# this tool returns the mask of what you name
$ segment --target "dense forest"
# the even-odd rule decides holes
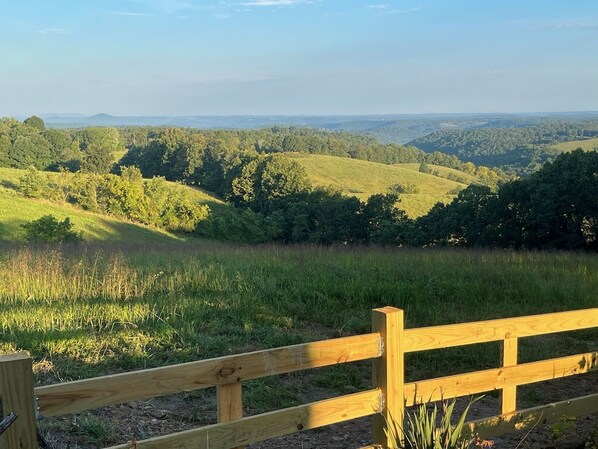
[[[428,161],[466,169],[472,166],[440,153],[428,155],[414,148],[380,144],[370,138],[346,133],[334,133],[295,128],[276,128],[252,131],[204,131],[174,128],[91,128],[72,130],[46,130],[42,121],[34,117],[22,123],[11,119],[0,121],[0,164],[11,167],[32,167],[19,184],[19,190],[26,196],[51,198],[70,202],[83,208],[128,218],[143,223],[214,239],[253,242],[371,244],[417,246],[449,245],[518,248],[558,248],[597,249],[598,219],[598,153],[578,151],[561,155],[528,178],[488,185],[473,185],[463,191],[448,205],[437,204],[427,216],[412,221],[397,207],[400,191],[374,195],[364,202],[332,190],[312,187],[304,170],[296,161],[278,154],[290,151],[350,157],[387,163],[420,162],[424,170]],[[215,216],[206,208],[199,208],[183,196],[165,187],[164,179],[201,187],[220,196],[234,206],[234,213]],[[71,170],[81,172],[61,183],[53,184],[35,169]],[[590,135],[573,127],[564,139]],[[547,139],[560,134],[555,130]]]
[[[457,156],[462,160],[493,167],[498,167],[505,171],[522,175],[530,174],[539,169],[544,162],[554,159],[559,154],[553,150],[552,146],[557,143],[575,141],[598,137],[598,121],[555,121],[545,121],[539,125],[503,128],[499,127],[493,127],[464,130],[449,130],[437,131],[409,142],[411,144],[427,152],[437,151]]]
[[[526,178],[506,183],[496,191],[483,186],[471,186],[461,192],[450,205],[437,204],[427,215],[413,222],[412,232],[405,241],[416,246],[445,245],[516,248],[553,249],[585,249],[598,250],[598,152],[577,150],[559,156],[552,162],[547,163],[537,172]]]
[[[22,122],[8,118],[0,119],[0,166],[15,168],[26,168],[32,165],[38,169],[47,170],[56,170],[60,167],[73,171],[105,173],[112,169],[112,163],[128,150],[132,158],[141,152],[156,151],[156,142],[169,146],[168,158],[177,159],[176,165],[186,164],[192,167],[195,163],[190,160],[201,156],[202,152],[210,146],[219,146],[222,151],[229,153],[256,153],[299,152],[347,157],[387,164],[422,162],[470,171],[472,165],[467,165],[456,157],[438,152],[427,153],[414,147],[395,144],[383,144],[372,137],[348,132],[325,131],[306,128],[277,127],[254,130],[201,130],[188,128],[134,127],[117,128],[109,127],[90,127],[78,129],[46,129],[43,120],[34,116]],[[169,178],[180,178],[180,174],[176,173]],[[179,150],[174,149],[180,143]],[[186,148],[180,151],[182,145]]]

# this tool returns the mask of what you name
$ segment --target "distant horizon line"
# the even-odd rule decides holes
[[[15,118],[35,116],[52,118],[51,117],[93,118],[94,117],[137,118],[170,117],[174,118],[195,117],[221,117],[225,118],[236,117],[258,117],[262,118],[267,117],[385,117],[408,116],[439,116],[462,115],[547,115],[570,114],[598,114],[598,109],[596,110],[527,111],[521,112],[507,112],[503,111],[485,112],[421,112],[381,113],[350,113],[346,114],[328,113],[301,113],[297,114],[285,113],[261,114],[245,114],[241,113],[233,114],[150,114],[146,115],[132,114],[121,115],[101,112],[89,114],[74,112],[61,112],[1,115],[1,117],[11,117]]]

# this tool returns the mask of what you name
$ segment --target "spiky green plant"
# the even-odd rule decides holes
[[[426,403],[419,405],[415,411],[406,413],[406,425],[403,430],[402,424],[395,421],[388,423],[387,430],[388,436],[391,440],[393,448],[408,449],[469,449],[474,443],[475,439],[473,434],[465,426],[465,421],[470,408],[479,398],[471,400],[455,424],[452,423],[456,400],[448,401],[443,401],[440,410],[435,402],[433,406]]]

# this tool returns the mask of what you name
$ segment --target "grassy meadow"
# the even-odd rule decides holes
[[[562,142],[551,146],[552,150],[560,152],[568,152],[573,151],[580,148],[586,151],[598,150],[598,138],[589,138],[591,139],[586,139],[566,142]]]
[[[280,157],[289,157],[298,162],[306,171],[311,182],[318,187],[330,187],[349,195],[355,196],[365,201],[373,194],[388,192],[391,187],[400,184],[408,184],[417,187],[418,193],[401,194],[400,207],[412,218],[424,215],[438,202],[449,203],[455,196],[455,191],[465,188],[465,184],[429,174],[418,172],[419,164],[403,164],[389,165],[354,159],[323,155],[315,155],[300,153],[285,153]],[[439,166],[429,165],[430,169],[437,170],[443,177],[451,173],[462,178],[468,182],[473,182],[476,178],[462,172]]]
[[[157,228],[152,228],[104,215],[84,211],[66,204],[58,204],[47,201],[27,199],[16,192],[0,188],[0,241],[24,241],[25,232],[21,225],[49,214],[61,220],[69,216],[76,231],[81,232],[85,241],[99,241],[164,243],[176,241],[178,238],[171,234]]]
[[[390,304],[405,309],[407,327],[459,322],[595,307],[598,288],[598,258],[592,254],[438,250],[415,250],[331,247],[232,246],[202,243],[146,246],[103,245],[56,248],[4,246],[0,252],[0,353],[27,350],[34,356],[39,383],[44,383],[167,364],[366,332],[370,331],[370,309]],[[418,354],[409,358],[408,377],[412,379],[498,365],[498,344],[488,344]],[[595,350],[596,330],[526,339],[521,342],[521,361]],[[324,371],[313,381],[339,386],[367,381],[368,376],[347,365],[330,376]]]
[[[54,215],[57,219],[62,220],[67,217],[71,219],[75,230],[82,233],[84,240],[90,242],[136,242],[145,244],[174,242],[182,238],[155,227],[147,226],[111,216],[86,211],[64,202],[60,203],[37,199],[27,198],[19,194],[15,189],[22,177],[26,174],[26,170],[6,168],[0,167],[0,241],[10,242],[23,241],[25,233],[21,225],[49,214]],[[218,198],[200,189],[169,182],[170,187],[182,190],[198,203],[208,205],[213,214],[220,215],[232,213],[231,207]],[[52,180],[57,180],[63,176],[67,177],[74,175],[67,173],[43,172]]]

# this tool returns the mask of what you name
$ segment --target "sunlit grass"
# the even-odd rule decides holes
[[[589,139],[586,139],[566,142],[562,142],[551,146],[551,150],[562,152],[570,152],[580,148],[586,151],[598,150],[598,138],[593,138]]]
[[[246,247],[196,243],[148,247],[110,245],[55,249],[7,247],[0,254],[0,351],[29,350],[38,363],[50,363],[52,372],[62,379],[84,377],[114,370],[141,368],[352,334],[369,332],[371,308],[390,305],[405,309],[408,327],[478,320],[595,307],[598,288],[598,258],[592,254],[441,250],[435,251],[362,248],[282,247],[278,246]],[[415,378],[437,373],[464,371],[468,368],[498,366],[498,345],[476,345],[456,350],[437,351],[409,357],[408,376]],[[523,340],[521,360],[594,350],[588,342],[597,340],[596,331],[585,331],[567,336]]]
[[[464,184],[429,174],[421,173],[410,164],[387,165],[361,160],[322,155],[314,155],[299,153],[286,153],[280,157],[291,157],[304,167],[312,183],[319,187],[329,187],[365,201],[373,194],[382,193],[387,193],[391,187],[399,184],[415,186],[418,190],[416,194],[400,195],[403,199],[400,205],[411,218],[423,215],[429,211],[433,205],[439,202],[447,203],[454,199],[454,191],[467,187]],[[447,176],[449,172],[454,172],[466,180],[471,181],[470,177],[463,173],[442,167],[430,166],[434,170],[438,169],[442,176]]]

